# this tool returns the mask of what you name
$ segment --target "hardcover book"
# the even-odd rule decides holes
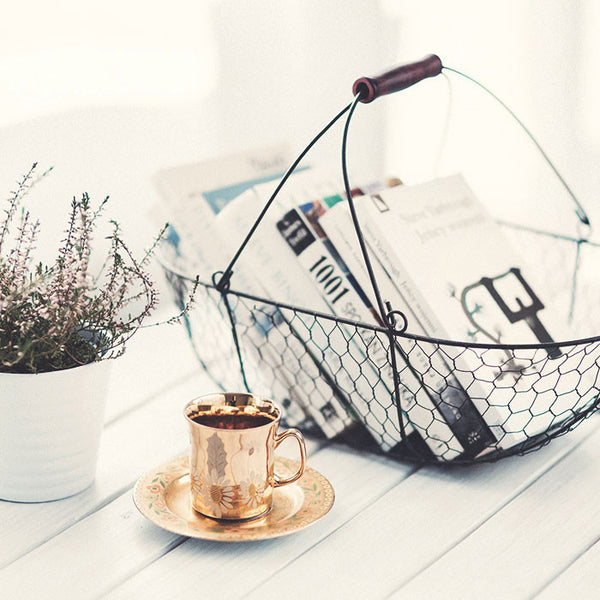
[[[428,442],[433,453],[447,461],[460,456],[464,458],[476,456],[496,441],[487,425],[442,358],[435,354],[430,347],[398,336],[395,341],[396,360],[403,384],[401,399],[407,416]],[[343,201],[333,202],[333,207],[319,215],[319,227],[345,261],[347,270],[353,273],[372,307],[377,305],[375,297],[347,203]],[[389,272],[380,261],[379,254],[385,241],[373,233],[372,223],[362,222],[362,228],[368,245],[377,243],[378,251],[371,250],[370,254],[373,271],[384,302],[390,301],[395,310],[403,311],[413,326],[412,332],[427,335],[427,328],[422,325],[422,310],[413,296],[407,297],[404,283],[397,279],[395,283]],[[387,264],[388,270],[394,266]]]
[[[405,290],[422,315],[421,324],[428,336],[489,344],[536,344],[553,341],[544,319],[544,305],[537,290],[533,289],[526,261],[508,242],[497,225],[459,174],[414,186],[405,186],[385,190],[357,202],[358,213],[376,230],[365,229],[380,257],[385,257],[395,284]],[[483,349],[447,345],[442,348],[452,373],[478,409],[501,446],[512,446],[545,429],[548,417],[539,406],[535,384],[550,361],[560,359],[560,350],[523,352],[523,360],[502,349]],[[379,247],[377,240],[387,243],[387,248]]]

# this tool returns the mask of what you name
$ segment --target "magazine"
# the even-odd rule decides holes
[[[162,215],[176,233],[171,232],[172,238],[177,239],[180,254],[185,254],[191,272],[200,276],[202,281],[210,282],[214,271],[223,268],[223,248],[212,232],[212,225],[217,214],[231,200],[256,183],[275,180],[281,177],[291,159],[287,145],[282,144],[269,147],[256,149],[196,163],[164,169],[157,173],[154,180],[163,201],[161,207],[156,212]]]
[[[163,200],[163,212],[170,221],[166,244],[162,249],[163,260],[170,266],[192,277],[198,275],[206,282],[210,282],[213,273],[224,266],[229,246],[222,240],[214,226],[214,218],[227,203],[254,184],[279,179],[289,159],[286,146],[282,145],[251,151],[195,164],[161,170],[155,179]],[[239,369],[228,368],[232,361],[237,361],[225,306],[206,300],[202,310],[191,311],[185,318],[185,325],[196,354],[203,365],[223,385],[229,389],[242,389],[243,383]],[[298,386],[285,386],[275,374],[282,356],[274,357],[269,338],[269,318],[276,319],[277,315],[263,315],[261,324],[248,329],[246,339],[250,343],[242,345],[243,359],[247,369],[252,373],[253,391],[277,398],[284,408],[284,417],[288,425],[301,427],[305,430],[313,430],[316,426],[301,404],[297,394]],[[214,332],[211,348],[198,349],[195,338],[201,338],[208,327]],[[176,281],[171,277],[173,291],[179,304],[185,303],[185,291],[177,289]],[[237,283],[250,292],[252,283],[242,272]],[[252,177],[243,181],[242,176]]]

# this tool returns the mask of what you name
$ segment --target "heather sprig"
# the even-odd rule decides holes
[[[3,217],[0,223],[0,372],[33,373],[59,370],[119,356],[125,351],[126,342],[144,323],[158,305],[158,292],[146,267],[164,233],[163,229],[139,261],[122,238],[120,225],[112,220],[112,232],[109,236],[109,249],[99,272],[90,274],[90,258],[92,254],[92,239],[98,220],[103,214],[108,198],[94,208],[87,193],[71,202],[64,238],[60,243],[55,261],[51,264],[34,263],[33,257],[40,225],[20,204],[35,182],[35,163],[7,199]],[[168,321],[178,320],[179,315]]]

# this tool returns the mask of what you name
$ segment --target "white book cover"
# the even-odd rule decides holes
[[[347,203],[339,194],[305,204],[299,207],[314,235],[310,244],[303,243],[303,250],[298,258],[310,272],[318,272],[329,264],[336,265],[328,275],[329,289],[323,288],[324,297],[329,300],[332,310],[336,310],[339,298],[343,308],[338,310],[349,312],[352,319],[370,324],[382,326],[375,307],[377,303],[370,299],[368,278],[362,276],[367,270],[346,251],[345,242],[353,234],[351,221],[347,231],[340,236],[338,226],[342,220],[342,210],[346,214]],[[442,395],[437,389],[443,387],[445,392],[448,387],[445,379],[430,370],[435,381],[427,381],[428,387],[424,387],[410,367],[414,367],[415,355],[418,348],[411,348],[412,364],[397,351],[398,369],[401,374],[400,394],[403,408],[412,425],[416,427],[434,455],[449,461],[463,454],[465,449],[444,419],[439,416],[437,409],[429,395],[433,385],[436,398]],[[390,361],[388,339],[370,334],[364,329],[361,336],[365,343],[369,358],[383,375],[390,394],[394,391],[393,367]],[[390,411],[389,417],[399,430],[398,414],[395,408]],[[332,223],[333,236],[329,236],[328,224]],[[287,224],[293,221],[293,214],[288,213]],[[325,261],[325,256],[331,257]]]
[[[397,367],[404,387],[401,399],[409,418],[422,433],[424,438],[430,438],[439,445],[436,454],[449,461],[459,455],[465,458],[476,456],[496,440],[443,359],[435,354],[431,345],[423,345],[402,337],[396,337]],[[422,325],[428,318],[419,303],[400,277],[392,277],[390,270],[397,274],[394,264],[388,265],[390,250],[385,251],[380,236],[373,234],[373,228],[363,214],[361,226],[377,284],[384,303],[389,301],[394,309],[403,312],[410,321],[412,334],[431,335],[430,330]],[[347,202],[337,204],[319,218],[319,223],[346,263],[348,268],[355,276],[373,306],[377,303]]]
[[[418,185],[393,188],[363,199],[358,203],[359,215],[365,215],[377,230],[377,235],[389,245],[390,263],[397,265],[394,276],[401,279],[427,317],[429,336],[468,342],[522,344],[553,341],[544,322],[544,304],[530,283],[533,279],[523,257],[510,245],[500,229],[459,174]],[[560,351],[523,351],[523,361],[508,351],[444,346],[444,352],[455,366],[454,374],[477,407],[502,447],[510,447],[546,429],[549,415],[536,402],[537,393],[534,386],[543,376],[544,370],[554,370],[557,360],[561,360]]]

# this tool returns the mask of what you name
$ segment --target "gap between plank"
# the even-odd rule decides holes
[[[248,597],[285,568],[289,566],[304,555],[327,539],[337,531],[360,516],[360,512],[351,517],[343,523],[328,533],[326,537],[321,539],[317,542],[297,555],[292,559],[272,573],[271,575],[246,592],[243,597]],[[414,467],[401,481],[396,483],[386,490],[380,497],[381,499],[397,486],[400,485],[408,479],[422,468],[420,465],[411,465]]]
[[[588,432],[579,440],[563,452],[556,455],[553,460],[549,461],[531,480],[515,489],[513,493],[493,511],[483,516],[479,522],[472,527],[461,536],[455,540],[453,544],[447,548],[412,575],[405,580],[386,597],[386,600],[393,597],[396,593],[421,574],[479,529],[491,518],[500,512],[526,490],[573,452],[589,438],[596,433],[598,433],[598,427],[592,429]],[[516,460],[520,457],[514,457]]]

